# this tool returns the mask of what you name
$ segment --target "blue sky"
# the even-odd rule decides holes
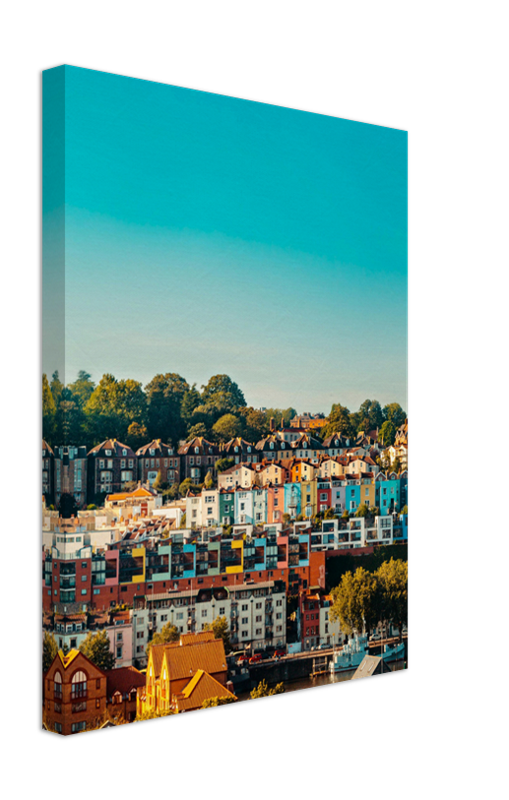
[[[406,409],[407,247],[407,132],[66,66],[65,71],[65,377],[68,382],[83,368],[98,380],[105,371],[146,382],[158,372],[177,372],[201,387],[212,374],[228,373],[243,390],[248,404],[328,412],[335,401],[355,409],[366,398],[400,402]],[[58,212],[59,199],[48,194],[44,205],[45,221]],[[43,352],[43,367],[51,370]]]

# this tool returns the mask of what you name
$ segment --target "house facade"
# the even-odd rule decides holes
[[[171,485],[180,484],[180,458],[176,449],[171,445],[163,443],[160,439],[154,439],[149,443],[140,448],[135,452],[138,460],[138,479],[142,482],[152,486],[160,473],[161,482]]]
[[[126,483],[134,482],[137,477],[137,457],[132,449],[114,439],[108,439],[90,450],[87,457],[88,463],[87,469],[88,481],[88,494],[89,500],[98,494],[109,494],[122,491]]]
[[[203,437],[195,437],[192,441],[188,442],[180,447],[178,451],[180,458],[180,479],[184,480],[188,478],[195,484],[203,483],[208,472],[215,473],[215,464],[222,456],[219,450],[218,446],[208,441]]]
[[[42,442],[42,493],[45,499],[47,505],[54,504],[54,452],[44,439]]]

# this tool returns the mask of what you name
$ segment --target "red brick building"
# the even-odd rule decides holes
[[[43,719],[46,729],[65,735],[100,728],[108,719],[116,724],[134,721],[136,717],[137,693],[138,688],[145,686],[146,677],[132,666],[103,671],[98,668],[79,650],[73,649],[66,656],[61,649],[44,677],[43,691],[44,697]]]
[[[96,667],[79,650],[71,650],[68,656],[59,651],[44,678],[44,705],[43,722],[48,730],[65,735],[98,728],[104,722],[106,715],[107,679],[104,673]]]
[[[160,472],[162,482],[172,485],[180,483],[180,457],[177,450],[171,445],[162,443],[160,439],[154,439],[153,441],[145,445],[137,450],[136,455],[138,459],[138,479],[143,483],[148,483],[151,487]]]
[[[137,480],[137,459],[133,450],[126,445],[119,442],[115,439],[109,439],[94,447],[88,454],[88,500],[93,503],[93,497],[97,494],[108,494],[121,491],[125,484]]]
[[[218,446],[208,441],[202,437],[196,437],[192,440],[179,448],[178,453],[181,458],[181,479],[190,478],[194,484],[198,484],[203,482],[209,470],[213,473],[216,462],[224,456],[219,450]]]

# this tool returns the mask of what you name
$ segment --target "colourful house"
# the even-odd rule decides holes
[[[384,473],[380,472],[376,478],[376,504],[380,510],[381,516],[400,510],[400,482],[394,473],[388,478]]]
[[[301,514],[301,483],[284,483],[284,513],[289,515],[292,520],[294,518]]]

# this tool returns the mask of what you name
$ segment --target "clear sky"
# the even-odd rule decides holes
[[[72,381],[80,368],[90,372],[96,381],[106,372],[147,382],[158,372],[176,372],[200,386],[213,374],[226,373],[243,389],[248,405],[294,407],[299,411],[328,411],[335,401],[356,409],[365,398],[400,402],[406,409],[407,333],[407,134],[403,131],[66,66],[65,81],[65,380]],[[51,196],[44,205],[45,220],[57,211]],[[52,371],[43,352],[43,367]]]

